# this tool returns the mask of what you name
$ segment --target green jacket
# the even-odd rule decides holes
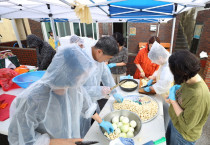
[[[185,83],[181,84],[181,88],[176,92],[176,99],[178,103],[183,110],[183,112],[177,117],[172,105],[170,105],[169,112],[170,116],[174,126],[183,137],[186,140],[192,142],[196,141],[201,136],[202,130],[202,129],[208,118],[208,117],[210,110],[210,95],[209,90],[207,86],[203,80],[194,84],[189,84]]]

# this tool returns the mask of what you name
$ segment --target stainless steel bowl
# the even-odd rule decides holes
[[[124,99],[128,99],[132,101],[138,101],[139,99],[139,97],[147,97],[156,102],[158,106],[157,112],[156,115],[149,119],[141,122],[143,123],[143,124],[151,121],[156,118],[159,114],[159,104],[155,98],[154,100],[154,98],[144,94],[131,94],[133,95],[124,96]],[[114,111],[115,111],[113,104],[112,103],[111,110]],[[114,104],[116,102],[115,100]]]
[[[130,122],[132,120],[136,121],[137,125],[134,130],[134,137],[132,138],[135,138],[140,132],[142,125],[142,123],[140,117],[136,114],[130,111],[126,110],[119,110],[111,112],[110,113],[106,115],[103,119],[106,121],[112,122],[112,118],[118,116],[118,117],[123,116],[128,117]],[[106,139],[111,140],[105,136],[106,135],[104,135],[105,131],[101,126],[100,128],[103,135],[104,136],[106,137]]]

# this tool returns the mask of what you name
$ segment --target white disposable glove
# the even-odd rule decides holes
[[[101,88],[102,93],[104,96],[110,94],[111,92],[111,91],[110,87],[104,86],[102,86],[102,90]]]

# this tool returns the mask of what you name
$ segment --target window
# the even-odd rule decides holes
[[[57,22],[58,28],[56,28],[60,31],[58,31],[59,33],[59,37],[64,37],[70,35],[71,35],[70,27],[69,22],[59,22],[58,24]]]
[[[95,23],[88,24],[82,23],[73,23],[74,29],[74,34],[75,34],[82,37],[86,37],[93,38],[97,40],[98,39],[97,36],[97,32],[98,32],[97,28],[97,24]]]
[[[93,32],[92,27],[92,23],[90,24],[86,24],[86,31],[87,37],[92,38],[93,38]]]
[[[47,34],[48,39],[50,35],[49,32],[52,31],[50,22],[45,22],[45,23],[46,30]],[[56,35],[57,34],[58,36],[58,32],[57,30],[56,28]],[[55,29],[56,27],[57,28],[57,26],[55,22]]]
[[[93,23],[93,29],[94,27],[93,31],[94,35],[94,39],[96,39],[96,40],[100,38],[97,38],[97,28],[96,23]]]
[[[87,24],[83,23],[79,23],[73,22],[75,23],[65,22],[56,22],[55,25],[57,36],[62,37],[63,37],[75,34],[82,37],[87,37],[97,39],[95,40],[99,39],[97,34],[98,34],[98,30],[97,25],[99,25],[95,23]],[[50,22],[45,22],[45,28],[43,29],[46,29],[47,34],[43,34],[46,35],[47,35],[48,39],[49,37],[49,33],[47,33],[51,31],[51,27]]]
[[[86,37],[86,33],[84,28],[85,24],[84,23],[80,23],[81,35],[79,36]]]
[[[80,36],[80,28],[79,23],[73,23],[74,30],[74,34],[75,34],[79,36]]]

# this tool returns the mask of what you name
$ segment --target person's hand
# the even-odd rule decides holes
[[[140,77],[144,78],[145,76],[145,74],[142,70],[140,73]]]
[[[124,102],[122,101],[124,100],[123,97],[119,94],[117,93],[116,92],[113,96],[118,103]]]
[[[171,104],[171,101],[167,95],[166,97],[164,97],[166,103]]]
[[[154,80],[156,78],[153,76],[149,76],[148,79],[150,79]]]
[[[180,85],[174,85],[174,86],[170,88],[169,93],[169,97],[167,97],[171,100],[176,101],[176,91],[182,86]]]
[[[150,87],[146,87],[145,86],[144,91],[149,92],[151,91]]]
[[[153,82],[153,80],[151,79],[147,82],[147,86],[151,86]]]
[[[107,121],[104,121],[104,120],[98,125],[105,129],[108,134],[115,132],[114,131],[114,129],[111,123]]]
[[[102,90],[101,88],[102,93],[104,96],[111,93],[111,91],[110,87],[104,86],[102,86]]]
[[[58,95],[62,95],[61,96],[65,94],[65,89],[54,89],[53,92]]]
[[[108,64],[108,67],[111,68],[116,67],[116,63],[112,63]]]
[[[132,79],[134,78],[129,75],[125,76],[128,78],[126,79]]]
[[[76,145],[75,142],[83,141],[83,139],[50,139],[50,145]]]

